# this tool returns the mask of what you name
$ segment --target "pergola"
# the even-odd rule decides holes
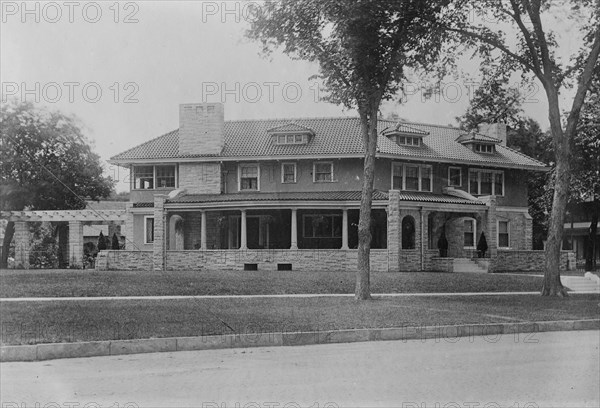
[[[83,256],[83,226],[92,224],[119,225],[126,223],[126,210],[96,210],[86,209],[84,210],[52,210],[30,211],[2,211],[0,214],[1,218],[10,221],[15,222],[15,233],[13,238],[15,242],[15,260],[18,267],[25,268],[29,268],[29,222],[68,222],[69,228],[68,250],[70,266],[74,266],[78,267],[82,266]]]

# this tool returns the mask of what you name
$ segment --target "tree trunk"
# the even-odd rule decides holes
[[[589,229],[588,242],[586,253],[585,271],[595,271],[596,251],[597,251],[596,244],[596,239],[598,220],[598,211],[597,206],[594,206],[594,209]]]
[[[371,236],[371,218],[372,198],[375,168],[375,159],[377,143],[377,115],[378,107],[370,109],[368,113],[361,112],[361,124],[365,146],[364,170],[358,230],[358,260],[355,291],[355,298],[358,300],[367,300],[371,298],[370,289],[370,258]]]
[[[569,188],[569,175],[570,165],[569,161],[570,147],[570,137],[572,133],[572,127],[567,127],[567,132],[563,132],[561,122],[557,88],[552,85],[545,84],[549,105],[549,117],[556,158],[556,176],[551,214],[550,218],[548,236],[545,254],[545,270],[543,284],[541,291],[541,296],[567,296],[567,292],[560,281],[560,262],[565,212]]]
[[[15,230],[13,221],[9,221],[6,226],[3,242],[2,251],[0,262],[0,269],[7,269],[8,265],[8,257],[10,248],[10,244],[13,238]]]

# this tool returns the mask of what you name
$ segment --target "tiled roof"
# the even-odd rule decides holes
[[[135,208],[150,208],[154,207],[154,203],[152,202],[137,202],[133,204],[134,209]]]
[[[299,125],[295,123],[289,123],[284,125],[273,128],[267,130],[268,133],[287,133],[292,132],[313,133],[313,130],[304,126]]]
[[[463,133],[457,138],[457,142],[463,143],[472,141],[479,142],[495,143],[496,144],[501,143],[501,140],[480,133],[472,132],[467,133]]]
[[[427,202],[449,204],[462,204],[483,205],[487,205],[483,202],[478,200],[471,200],[448,195],[442,194],[434,194],[422,192],[406,192],[402,191],[399,196],[401,201],[408,201]]]
[[[224,194],[210,194],[184,195],[165,201],[168,203],[207,203],[228,202],[257,201],[360,201],[361,197],[361,191],[328,191],[324,192],[302,192],[246,193]],[[373,201],[388,201],[388,193],[374,189],[373,196]]]
[[[364,152],[359,118],[316,118],[226,121],[224,129],[224,149],[219,157],[225,159],[249,159],[263,157],[289,157],[306,158],[343,155],[361,157]],[[410,160],[462,162],[484,166],[515,167],[534,169],[545,169],[544,164],[521,153],[502,145],[497,146],[496,153],[492,155],[475,152],[455,140],[465,131],[453,127],[412,123],[407,122],[402,124],[418,131],[427,133],[420,147],[410,146],[400,146],[381,133],[386,129],[394,128],[398,125],[395,121],[379,120],[378,154]],[[179,154],[178,129],[114,156],[111,160],[117,163],[129,163],[133,161],[195,158],[203,155]],[[315,135],[307,145],[280,145],[272,143],[268,130],[287,125],[291,123],[313,130]]]
[[[384,130],[382,133],[387,135],[388,134],[396,133],[411,134],[419,136],[424,136],[429,134],[429,132],[423,131],[407,125],[401,122],[395,125]]]

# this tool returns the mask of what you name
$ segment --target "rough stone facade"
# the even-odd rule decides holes
[[[107,251],[100,251],[96,259],[96,270],[137,270],[148,271],[153,269],[153,252],[151,251],[105,250]]]
[[[223,137],[224,131],[224,108],[222,104],[200,103],[193,104],[181,104],[179,111],[180,126],[179,129],[179,153],[182,156],[197,155],[216,155],[221,153],[224,143]]]
[[[155,195],[154,202],[154,232],[153,255],[153,270],[164,270],[165,268],[166,233],[165,229],[166,221],[166,212],[164,211],[165,195]]]
[[[524,251],[514,250],[498,250],[498,256],[493,261],[493,268],[494,272],[511,271],[539,271],[543,269],[545,261],[545,251],[523,250]],[[560,270],[575,270],[575,253],[568,251],[561,251],[560,264]]]

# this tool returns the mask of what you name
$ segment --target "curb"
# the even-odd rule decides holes
[[[420,326],[407,326],[395,328],[353,329],[344,330],[274,333],[237,334],[193,337],[182,337],[64,343],[53,343],[34,345],[6,346],[0,348],[0,362],[40,361],[54,359],[120,355],[163,352],[187,351],[258,347],[293,346],[391,340],[400,340],[453,339],[446,341],[453,342],[462,337],[495,336],[490,341],[495,342],[499,340],[498,335],[508,334],[516,336],[521,333],[531,333],[557,331],[592,330],[600,330],[600,318],[589,320],[545,321],[537,322]]]

